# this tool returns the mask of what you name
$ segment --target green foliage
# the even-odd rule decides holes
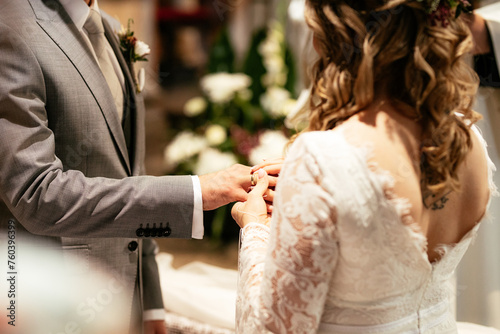
[[[208,73],[214,73],[221,72],[234,73],[234,69],[235,55],[233,48],[230,41],[229,33],[227,27],[224,27],[221,31],[213,46],[209,55]]]
[[[204,94],[189,101],[185,107],[186,117],[180,117],[173,122],[173,127],[179,131],[166,151],[166,160],[175,164],[173,173],[182,174],[201,174],[200,165],[210,151],[209,167],[226,168],[218,165],[219,161],[233,160],[244,165],[252,165],[256,163],[254,153],[264,148],[265,154],[283,154],[283,148],[292,132],[284,126],[286,106],[294,103],[293,97],[296,75],[292,54],[285,40],[283,28],[278,22],[273,22],[269,28],[260,29],[253,34],[252,40],[240,72],[235,67],[235,54],[231,45],[227,28],[222,29],[210,54],[207,69],[208,74],[199,81]],[[206,235],[216,242],[226,242],[236,238],[238,229],[231,217],[229,208],[225,207],[205,214]],[[267,135],[271,135],[272,143],[264,145],[259,141]],[[276,156],[266,156],[274,159]],[[270,146],[272,153],[267,150]]]
[[[266,39],[268,34],[267,29],[263,28],[254,33],[248,53],[244,63],[243,69],[243,73],[247,74],[252,80],[251,91],[253,92],[252,103],[255,104],[260,104],[260,96],[264,93],[266,89],[262,81],[262,78],[267,72],[266,68],[264,64],[263,58],[259,51],[259,47],[264,40]]]

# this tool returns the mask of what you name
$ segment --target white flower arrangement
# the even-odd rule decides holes
[[[277,22],[273,22],[269,30],[267,37],[259,47],[259,52],[263,58],[263,62],[267,72],[262,79],[264,86],[283,86],[286,84],[288,72],[284,59],[284,48],[285,38],[282,26]]]
[[[242,69],[245,73],[237,73],[217,72],[206,75],[199,80],[202,95],[188,100],[184,107],[185,118],[172,117],[173,129],[187,129],[175,137],[165,151],[165,159],[169,174],[173,172],[180,175],[193,174],[201,175],[225,169],[236,163],[252,166],[260,163],[265,159],[283,157],[285,149],[294,130],[287,129],[284,124],[287,115],[298,107],[291,93],[294,76],[293,60],[290,55],[286,43],[282,25],[277,22],[269,27],[255,34],[248,53],[247,60]],[[224,229],[231,224],[227,224],[230,212],[224,207],[217,210],[209,224],[212,237],[220,238]],[[230,44],[224,38],[215,48],[230,49]],[[208,71],[217,70],[217,66],[208,66]],[[222,61],[215,56],[212,61]],[[230,60],[230,56],[223,58]]]
[[[184,106],[184,114],[189,117],[193,117],[197,116],[201,114],[207,109],[208,105],[206,99],[202,97],[196,97],[189,99]]]
[[[222,144],[226,141],[227,137],[227,133],[225,128],[222,126],[217,124],[213,124],[208,127],[205,133],[205,137],[209,145],[214,147]]]
[[[235,97],[236,93],[248,91],[251,84],[251,80],[249,76],[241,73],[232,74],[223,72],[221,73],[209,74],[202,78],[200,82],[203,91],[213,103],[224,104],[230,102]]]
[[[268,130],[261,135],[259,139],[259,145],[250,152],[249,161],[252,165],[256,165],[267,159],[279,158],[284,156],[285,148],[289,141],[289,139],[284,135],[282,131]]]
[[[202,175],[215,172],[221,170],[225,169],[237,163],[238,162],[234,154],[227,152],[222,152],[214,148],[209,148],[202,151],[198,158],[194,171],[195,175]]]
[[[261,104],[264,109],[274,118],[286,117],[289,113],[295,106],[296,100],[292,99],[289,91],[280,87],[274,86],[268,88],[265,93],[261,97]]]
[[[170,144],[166,148],[164,152],[164,160],[167,168],[175,168],[179,164],[189,159],[198,154],[209,146],[205,137],[197,135],[190,131],[183,131],[176,136]]]

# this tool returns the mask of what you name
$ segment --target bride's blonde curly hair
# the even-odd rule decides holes
[[[415,113],[409,116],[420,122],[423,130],[421,157],[421,187],[423,196],[459,189],[457,169],[472,146],[470,126],[481,117],[471,109],[478,86],[477,74],[464,62],[464,56],[471,50],[473,43],[469,29],[462,19],[451,19],[449,25],[433,24],[421,2],[398,0],[307,0],[305,17],[315,36],[315,45],[320,57],[313,67],[312,76],[313,85],[311,102],[310,123],[306,131],[330,130],[358,112],[368,107],[380,93],[384,93],[396,103],[400,102],[410,106]]]

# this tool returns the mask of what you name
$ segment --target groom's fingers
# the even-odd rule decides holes
[[[267,174],[264,169],[260,169],[256,174],[258,175],[258,179],[257,184],[254,188],[249,194],[249,197],[260,197],[262,198],[268,189],[269,185],[269,179]]]

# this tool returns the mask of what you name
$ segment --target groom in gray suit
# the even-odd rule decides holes
[[[103,270],[119,277],[123,285],[120,291],[127,302],[129,314],[122,314],[123,321],[132,323],[130,333],[141,332],[141,319],[151,320],[146,327],[149,333],[164,333],[163,308],[157,268],[154,256],[156,246],[152,238],[201,238],[203,234],[202,211],[213,209],[231,202],[245,200],[250,182],[250,168],[238,165],[217,173],[198,177],[187,176],[163,177],[144,176],[145,133],[143,96],[137,91],[126,61],[122,55],[114,29],[115,22],[99,10],[96,0],[0,0],[0,235],[3,253],[8,229],[15,230],[15,239],[19,252],[15,260],[23,263],[22,243],[61,249],[65,259],[67,254],[75,254],[85,262],[83,274],[91,281],[93,270]]]

